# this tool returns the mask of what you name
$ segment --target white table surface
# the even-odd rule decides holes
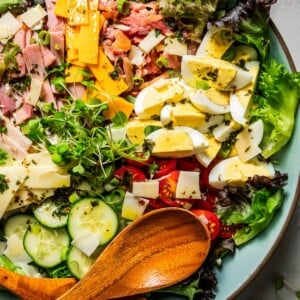
[[[280,293],[281,297],[276,293],[275,286],[275,279],[282,276],[295,288],[300,290],[300,203],[300,199],[292,219],[285,234],[278,247],[271,258],[263,269],[254,280],[239,296],[236,300],[248,300],[252,299],[273,300],[292,300],[297,299],[295,295],[289,289],[285,288]],[[279,30],[285,41],[293,58],[295,64],[298,71],[300,71],[300,23],[299,19],[300,11],[300,0],[277,0],[277,3],[273,5],[271,12],[271,16],[275,24]]]

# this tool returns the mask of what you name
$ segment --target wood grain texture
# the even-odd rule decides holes
[[[55,299],[67,291],[76,284],[77,280],[73,278],[58,279],[42,278],[37,278],[25,276],[8,270],[0,266],[0,285],[6,288],[11,291],[16,295],[20,297],[25,300],[53,300]]]
[[[102,253],[86,276],[68,292],[58,299],[61,300],[89,300],[118,298],[143,293],[174,284],[188,277],[200,267],[206,258],[210,247],[210,238],[206,227],[191,213],[185,210],[176,208],[165,208],[148,213],[123,230]]]

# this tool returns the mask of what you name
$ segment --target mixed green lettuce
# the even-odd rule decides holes
[[[262,66],[254,99],[255,99],[255,105],[251,113],[252,117],[262,119],[264,123],[264,136],[261,145],[263,158],[268,158],[279,151],[289,140],[293,131],[295,120],[295,115],[300,97],[300,72],[291,73],[286,67],[285,65],[279,63],[272,59],[265,62]]]
[[[264,60],[268,56],[269,52],[269,40],[267,34],[267,30],[270,17],[270,8],[277,0],[247,0],[245,1],[236,1],[238,2],[234,7],[232,1],[224,1],[219,3],[218,13],[219,17],[208,22],[208,27],[214,26],[221,27],[225,27],[231,30],[235,40],[243,44],[251,45],[256,49],[260,56],[260,60]]]
[[[276,176],[272,179],[262,176],[256,176],[252,179],[248,180],[245,186],[241,187],[233,186],[229,186],[220,192],[217,207],[217,214],[226,225],[241,225],[241,227],[233,236],[234,241],[237,246],[244,244],[255,237],[267,227],[282,204],[283,200],[283,187],[286,183],[287,178],[287,174],[282,174],[277,171]]]

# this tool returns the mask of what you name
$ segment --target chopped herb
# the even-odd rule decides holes
[[[0,193],[4,193],[8,188],[9,190],[9,186],[6,178],[4,174],[0,174]]]
[[[154,29],[155,35],[155,37],[158,37],[161,33],[159,29]]]
[[[8,157],[8,153],[2,149],[0,147],[0,165],[2,165],[6,164]]]
[[[113,71],[109,73],[109,76],[114,80],[115,80],[119,79],[120,71],[118,67],[116,67]]]

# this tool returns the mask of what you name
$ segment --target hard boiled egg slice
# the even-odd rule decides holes
[[[216,101],[213,101],[206,92],[207,91],[201,90],[197,90],[197,91],[190,93],[189,97],[193,105],[202,111],[206,113],[213,114],[224,114],[228,112],[230,112],[230,108],[228,104],[229,103],[223,105],[217,104]],[[211,90],[210,88],[207,92]]]
[[[232,34],[230,30],[218,27],[211,27],[206,33],[202,40],[200,45],[196,53],[196,55],[205,56],[210,56],[216,58],[221,58],[226,51],[227,51],[234,41]]]
[[[259,71],[259,61],[253,61],[246,64],[246,67],[253,76],[252,80],[246,86],[241,89],[234,91],[230,96],[230,111],[233,119],[238,123],[243,125],[247,125],[248,120],[247,116],[249,108],[251,104],[254,91],[257,80],[257,78]]]
[[[145,88],[140,92],[136,98],[135,103],[135,114],[142,119],[150,119],[156,116],[159,116],[162,108],[166,103],[174,103],[178,102],[183,99],[184,92],[183,88],[179,83],[179,79],[163,79],[163,78]]]
[[[217,89],[226,91],[241,88],[247,85],[252,80],[252,76],[249,72],[242,69],[231,63],[224,60],[210,57],[190,55],[186,55],[182,57],[181,70],[182,78],[189,84],[195,87],[197,86],[197,82],[206,81],[210,87],[214,87]]]
[[[201,133],[205,133],[209,132],[212,127],[218,126],[222,124],[223,124],[224,119],[224,115],[207,115],[206,118],[205,123],[197,127],[197,128]]]
[[[271,163],[263,162],[255,159],[247,162],[242,161],[239,156],[233,156],[235,157],[228,158],[220,162],[213,167],[209,175],[209,184],[218,189],[223,189],[227,185],[241,185],[245,183],[247,179],[252,177],[256,175],[272,178],[275,176],[275,169]]]
[[[168,104],[162,107],[160,114],[160,119],[163,126],[169,125],[172,124],[172,113],[174,106],[170,104]]]
[[[248,127],[244,128],[237,136],[236,142],[235,144],[235,148],[238,154],[242,161],[247,161],[253,158],[258,155],[262,151],[260,150],[259,145],[263,137],[263,133],[264,129],[263,122],[262,120],[257,120]]]
[[[195,128],[195,129],[202,125],[206,122],[207,117],[204,113],[200,111],[193,105],[189,102],[180,103],[180,102],[174,105],[168,104],[163,107],[161,111],[161,115],[160,116],[161,122],[164,126],[172,124],[172,126],[185,126]]]
[[[256,61],[258,58],[257,51],[252,47],[248,45],[239,45],[234,47],[235,57],[231,62],[235,64],[239,64],[243,62],[245,62]]]
[[[207,167],[216,156],[221,148],[221,143],[214,139],[214,137],[207,135],[205,135],[209,143],[209,147],[203,151],[200,152],[195,155],[197,160],[205,167]]]
[[[149,127],[162,127],[162,123],[160,121],[156,120],[150,120],[152,119],[145,120],[138,118],[133,118],[135,119],[130,119],[128,123],[126,125],[126,135],[128,139],[131,143],[138,144],[142,144],[144,140],[145,136],[145,130]]]
[[[163,128],[157,130],[146,136],[146,140],[151,140],[154,144],[152,151],[152,155],[160,157],[172,157],[176,158],[190,156],[202,151],[207,148],[209,144],[205,136],[198,131],[194,129],[188,127],[182,126],[177,126],[172,129]]]
[[[223,142],[227,140],[232,132],[234,132],[240,129],[241,127],[241,125],[236,123],[234,120],[230,120],[230,122],[228,123],[223,122],[223,123],[215,127],[212,131],[213,134],[216,140],[220,142]]]

